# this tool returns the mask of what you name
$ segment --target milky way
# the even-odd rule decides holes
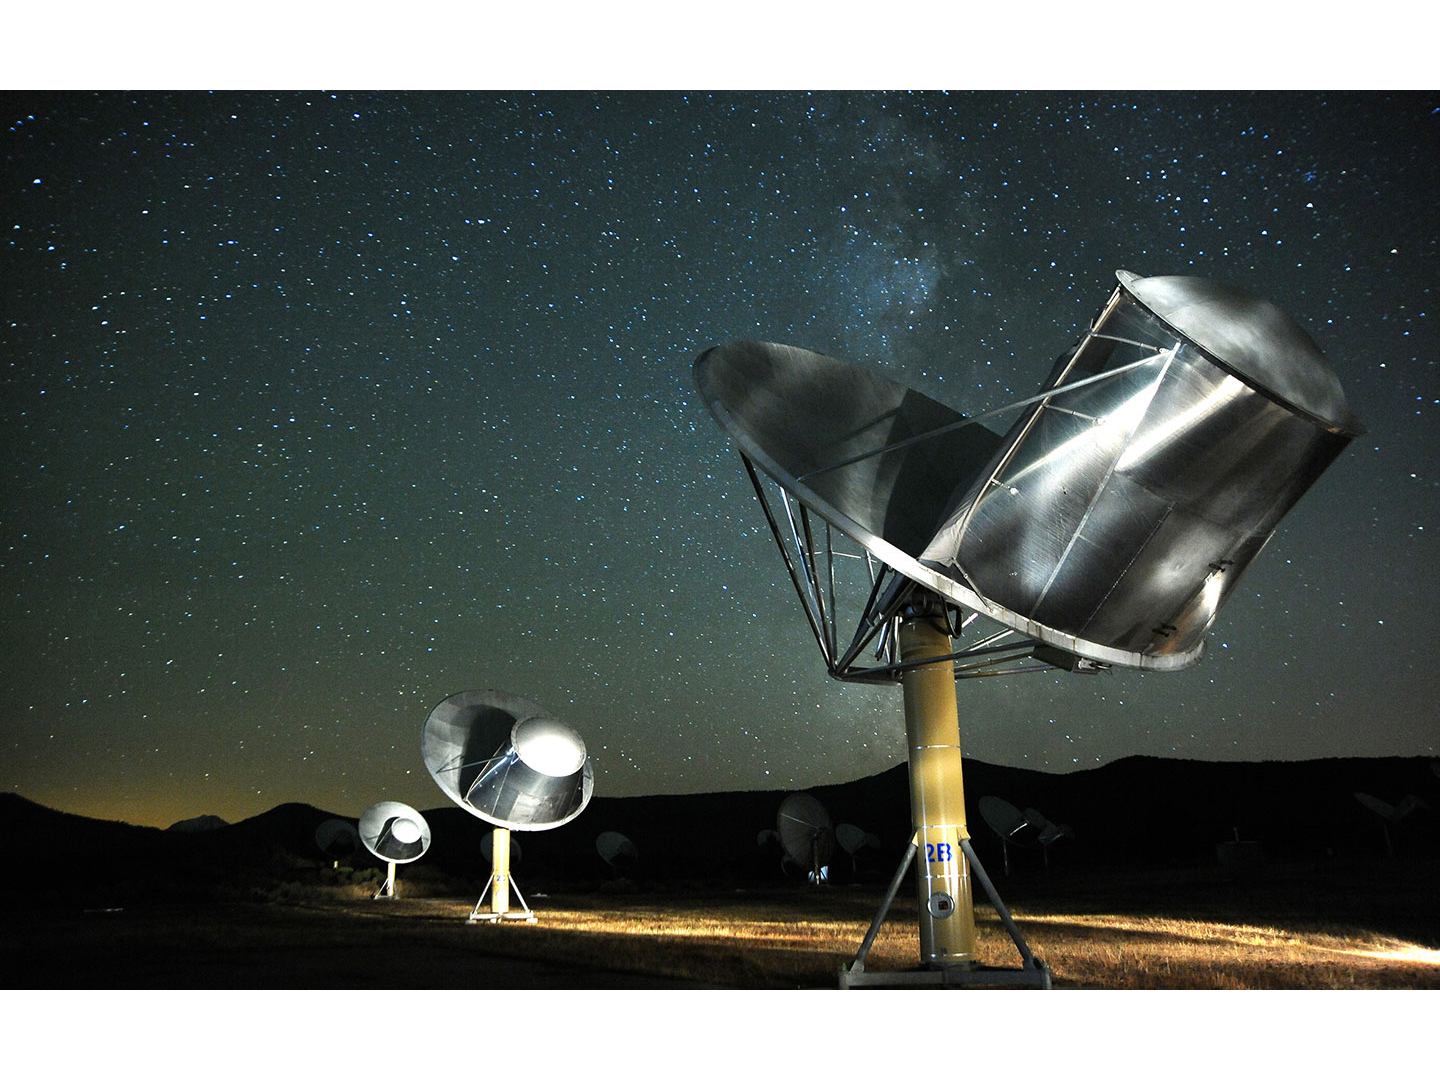
[[[786,342],[864,363],[968,413],[1031,394],[1114,288],[1116,270],[1215,277],[1274,301],[1317,339],[1367,429],[1293,511],[1221,614],[1205,660],[1183,674],[1034,675],[959,685],[966,753],[990,761],[1063,772],[1134,754],[1228,760],[1437,753],[1434,677],[1439,361],[1434,325],[1440,125],[1434,96],[1364,94],[119,94],[7,97],[3,195],[4,492],[0,555],[5,653],[0,690],[4,787],[60,809],[157,825],[210,812],[233,821],[290,800],[352,815],[380,798],[441,804],[419,756],[419,729],[433,704],[463,689],[496,688],[531,699],[581,730],[593,755],[597,795],[800,787],[878,772],[904,759],[899,691],[829,682],[737,456],[694,392],[690,366],[704,347],[741,337]]]

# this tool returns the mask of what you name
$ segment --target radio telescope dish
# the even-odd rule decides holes
[[[1397,805],[1393,806],[1381,799],[1368,793],[1358,791],[1353,794],[1357,801],[1389,823],[1398,824],[1417,809],[1428,809],[1428,804],[1416,795],[1410,794]]]
[[[511,830],[538,831],[556,828],[574,819],[587,806],[593,791],[593,771],[583,739],[572,729],[528,700],[494,690],[475,690],[453,695],[433,707],[422,728],[422,754],[427,770],[444,793],[461,808],[495,826],[491,834],[491,876],[469,921],[536,920],[510,874]],[[511,912],[508,895],[513,888],[523,910]],[[492,895],[490,909],[481,911],[487,895]]]
[[[638,847],[626,836],[616,831],[606,831],[599,834],[596,839],[596,850],[603,861],[617,871],[634,865],[639,859]]]
[[[1120,270],[1116,289],[1080,341],[1061,355],[1036,395],[970,417],[856,365],[789,345],[741,341],[710,348],[695,361],[696,389],[742,458],[831,677],[903,685],[915,835],[905,857],[916,865],[922,961],[940,985],[970,980],[976,969],[971,870],[991,897],[1025,962],[1011,985],[1050,985],[1048,970],[1031,955],[975,857],[966,822],[954,679],[1052,668],[1091,672],[1114,666],[1169,672],[1198,663],[1221,605],[1289,510],[1361,429],[1327,361],[1306,333],[1273,305],[1226,286],[1191,277],[1145,278]],[[894,893],[893,887],[841,985],[865,981],[863,961]],[[995,626],[957,647],[954,640],[982,618]],[[981,425],[1013,410],[1017,415],[1003,435]],[[846,589],[861,600],[847,609]]]
[[[835,830],[836,843],[851,856],[851,874],[858,875],[859,856],[865,852],[880,850],[880,842],[878,837],[851,823],[840,823]]]
[[[742,341],[709,349],[696,363],[696,382],[707,405],[744,455],[801,507],[850,538],[900,580],[877,580],[855,643],[842,653],[834,633],[818,634],[833,676],[858,679],[875,673],[853,667],[857,654],[898,606],[907,582],[1032,639],[1032,655],[1058,666],[1111,665],[1157,670],[1178,670],[1197,663],[1220,605],[1291,506],[1362,428],[1349,410],[1329,363],[1302,330],[1271,305],[1216,283],[1185,277],[1143,278],[1122,270],[1116,291],[1088,333],[1057,362],[1039,394],[973,419],[856,365],[792,346]],[[1011,409],[1023,410],[1004,436],[978,423]],[[828,620],[823,589],[810,587],[812,624]],[[805,519],[806,546],[819,556],[819,544]]]
[[[835,831],[836,839],[842,849],[853,856],[863,851],[879,849],[879,838],[860,827],[849,823],[842,823],[837,825]]]
[[[1016,807],[1003,798],[988,795],[980,798],[978,806],[982,818],[994,833],[1003,840],[1011,841],[1024,832],[1030,824],[1023,813]]]
[[[401,802],[385,801],[373,804],[364,811],[359,821],[358,833],[366,849],[381,860],[392,863],[407,863],[419,859],[429,847],[432,838],[429,827],[420,812]]]
[[[503,828],[534,832],[559,827],[576,817],[588,803],[593,790],[593,771],[584,743],[578,733],[531,702],[499,691],[483,690],[455,694],[436,705],[427,718],[422,733],[422,754],[428,771],[444,793],[465,811]]]
[[[1416,810],[1429,809],[1429,805],[1421,797],[1409,793],[1398,805],[1393,805],[1369,793],[1357,791],[1353,795],[1357,801],[1382,819],[1388,855],[1394,856],[1394,844],[1391,830],[1393,826],[1397,826]]]
[[[371,805],[361,815],[357,830],[361,841],[369,852],[388,864],[386,881],[373,897],[396,897],[395,870],[396,864],[414,862],[425,853],[431,842],[431,832],[428,824],[420,813],[404,803],[392,801],[382,801]]]
[[[481,839],[479,843],[480,852],[485,861],[493,865],[494,861],[494,844],[493,833],[487,833]],[[512,864],[523,861],[523,846],[518,838],[512,836],[509,842],[509,859]]]
[[[829,814],[813,796],[801,793],[788,795],[781,804],[777,816],[777,829],[784,852],[791,861],[804,870],[812,883],[819,884],[828,877],[828,865],[834,851],[835,835]]]
[[[1010,871],[1010,846],[1026,845],[1035,839],[1037,828],[1028,815],[1003,798],[988,795],[980,798],[978,806],[981,816],[991,830],[1001,841],[1004,872],[1008,878]]]
[[[1041,848],[1044,862],[1048,868],[1048,854],[1050,846],[1060,840],[1074,837],[1074,830],[1068,825],[1056,825],[1037,809],[1027,808],[1024,813],[1025,819],[1036,831],[1035,840]]]
[[[330,859],[337,860],[353,855],[360,850],[362,846],[356,825],[344,819],[330,818],[320,823],[315,832],[315,841],[320,851]]]

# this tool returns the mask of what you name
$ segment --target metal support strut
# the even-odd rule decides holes
[[[486,886],[469,918],[468,922],[493,922],[507,920],[533,923],[537,921],[535,916],[524,900],[510,872],[510,829],[497,827],[492,833],[491,874]],[[511,911],[509,903],[509,893],[513,889],[521,907],[521,911]],[[493,886],[493,895],[490,910],[482,910],[486,896],[490,895]]]
[[[396,863],[389,860],[386,878],[371,899],[387,898],[392,899],[396,898]]]
[[[1051,974],[1046,964],[1034,955],[967,839],[962,844],[965,855],[975,876],[1000,918],[1021,957],[1021,968],[1000,968],[974,964],[877,972],[865,971],[865,961],[917,850],[916,837],[912,835],[886,893],[854,958],[842,968],[839,979],[839,989],[875,987],[970,987],[991,986],[1048,989],[1052,987]]]

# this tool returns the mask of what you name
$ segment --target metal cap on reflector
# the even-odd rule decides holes
[[[434,706],[422,730],[422,754],[428,771],[449,798],[468,812],[501,827],[535,832],[556,827],[576,817],[589,801],[593,788],[593,772],[583,740],[574,730],[529,701],[497,691],[487,690],[458,693]]]
[[[1313,339],[1285,313],[1266,300],[1256,298],[1222,283],[1189,276],[1142,277],[1125,270],[1116,272],[1122,287],[1162,321],[1207,352],[1214,361],[1259,391],[1314,419],[1319,425],[1353,436],[1363,433],[1363,427],[1350,411],[1337,377]]]

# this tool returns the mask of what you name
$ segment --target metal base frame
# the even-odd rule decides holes
[[[393,861],[387,864],[387,874],[385,878],[371,899],[395,899],[397,895],[396,888],[396,865]]]
[[[972,963],[961,963],[896,971],[866,972],[865,961],[917,851],[918,834],[913,835],[855,958],[842,968],[839,977],[839,989],[900,987],[909,988],[978,988],[982,987],[1052,989],[1052,981],[1049,967],[1033,954],[975,853],[969,839],[962,837],[960,844],[972,872],[981,885],[1021,956],[1021,968],[1002,968]]]
[[[523,910],[498,912],[480,910],[493,884],[493,878],[487,882],[486,886],[467,921],[471,923],[479,922],[494,923],[505,921],[535,923],[537,918],[524,899],[513,876],[507,874],[508,887],[519,901]]]

